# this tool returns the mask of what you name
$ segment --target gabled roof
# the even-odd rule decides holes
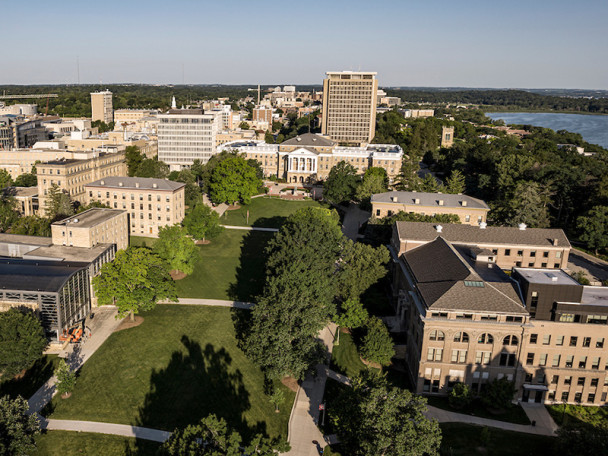
[[[372,195],[371,200],[372,203],[376,202],[413,205],[428,207],[438,207],[459,208],[468,207],[489,210],[489,206],[482,200],[465,195],[460,194],[429,193],[421,192],[391,191]],[[442,205],[439,204],[442,200]]]
[[[110,177],[106,177],[86,185],[86,187],[100,187],[104,188],[109,187],[114,188],[148,190],[159,190],[174,191],[186,186],[186,184],[180,182],[176,182],[164,179],[133,177],[125,177],[114,176]]]
[[[308,133],[303,134],[292,138],[285,141],[280,145],[295,146],[299,146],[306,147],[304,146],[323,147],[330,147],[335,144],[332,140],[328,139],[316,134]]]

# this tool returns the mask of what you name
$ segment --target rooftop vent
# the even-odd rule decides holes
[[[101,185],[105,185],[105,181],[103,180],[101,180]]]
[[[155,183],[153,183],[153,188],[157,188],[159,186]]]
[[[301,139],[302,138],[298,137],[297,136],[296,141],[300,142],[298,141],[301,141]]]
[[[558,244],[558,239],[556,238],[555,237],[552,241],[553,246],[557,246]]]
[[[520,223],[518,226],[519,230],[526,230],[527,226],[525,223]]]
[[[135,185],[136,188],[139,188],[140,186],[139,182],[136,182]]]
[[[436,225],[435,228],[438,233],[441,233],[443,228],[441,225]]]
[[[416,198],[415,200],[414,198],[414,204],[420,204],[420,199]]]
[[[487,223],[485,222],[480,222],[479,225],[480,229],[486,229],[487,225]]]
[[[444,206],[444,200],[439,200],[438,202],[440,206]]]
[[[121,182],[119,182],[119,187],[122,187],[123,185],[123,183]]]
[[[464,200],[462,201],[461,202],[462,206],[465,207],[467,206],[467,202],[468,201]]]
[[[391,201],[396,203],[397,201],[398,203],[398,197],[396,196],[392,196],[391,199]]]

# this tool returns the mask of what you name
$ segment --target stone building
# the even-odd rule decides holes
[[[125,249],[129,246],[129,236],[128,213],[124,210],[101,208],[92,208],[83,212],[60,221],[55,222],[51,225],[52,241],[53,245],[59,245],[90,248],[94,247],[99,244],[115,244],[118,250]]]

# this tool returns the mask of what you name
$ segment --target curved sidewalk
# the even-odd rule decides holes
[[[253,307],[254,303],[244,302],[238,301],[220,300],[212,299],[190,298],[178,298],[178,302],[166,301],[161,301],[160,304],[166,304],[171,305],[171,304],[208,306],[226,307],[242,309],[249,310]]]
[[[127,437],[163,442],[169,438],[171,432],[148,428],[136,426],[99,422],[70,420],[46,419],[41,419],[41,428],[48,430],[85,432],[118,435]]]

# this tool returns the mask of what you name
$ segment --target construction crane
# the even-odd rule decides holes
[[[257,91],[258,96],[257,99],[257,104],[259,107],[260,101],[260,95],[261,91],[259,83],[257,89],[253,88],[249,88],[248,91]]]
[[[36,99],[41,98],[56,98],[59,96],[56,94],[44,94],[14,95],[7,95],[4,91],[3,95],[0,95],[0,99],[25,99],[32,98]]]

